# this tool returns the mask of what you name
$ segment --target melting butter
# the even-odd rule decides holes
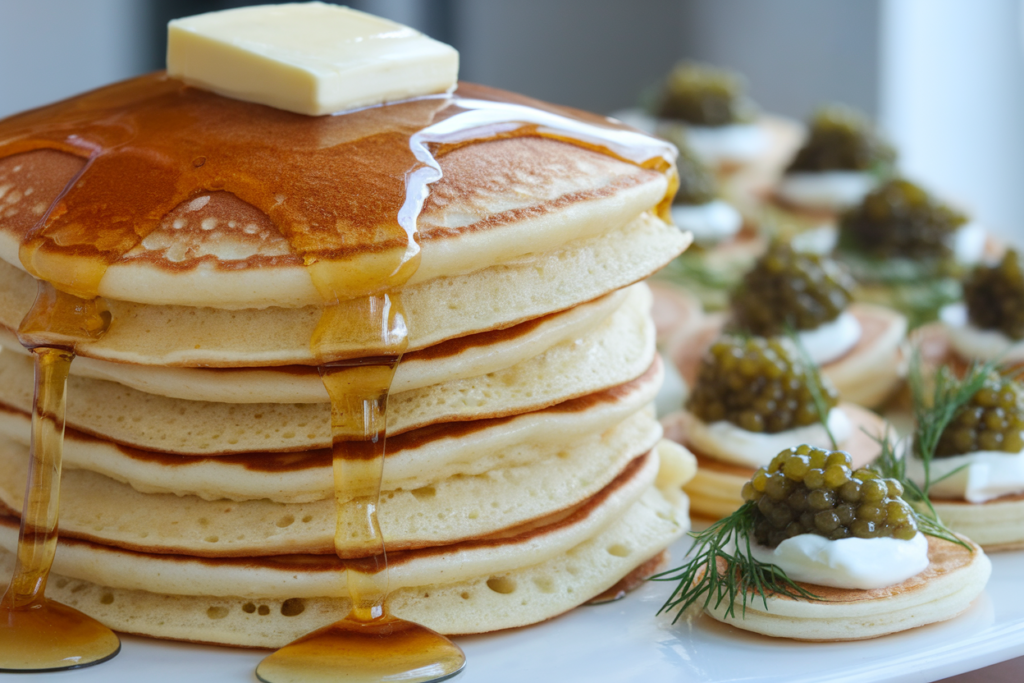
[[[170,75],[192,85],[229,97],[314,116],[450,91],[456,86],[459,58],[457,50],[408,27],[345,7],[314,2],[299,4],[255,6],[208,13],[171,21],[168,26],[167,70]]]

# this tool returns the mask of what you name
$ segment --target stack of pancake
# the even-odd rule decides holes
[[[687,505],[679,486],[693,474],[691,456],[661,440],[651,404],[661,380],[647,287],[637,283],[679,254],[690,239],[654,213],[669,191],[669,177],[568,141],[530,136],[476,141],[439,157],[442,179],[432,185],[418,221],[421,264],[401,290],[411,342],[391,389],[380,519],[388,551],[391,612],[449,634],[481,632],[538,622],[652,573],[667,546],[688,528]],[[263,212],[227,191],[205,191],[177,204],[136,246],[110,265],[99,288],[114,321],[102,339],[79,345],[69,381],[59,546],[47,594],[122,631],[195,641],[275,648],[347,614],[346,565],[359,569],[364,558],[335,555],[336,500],[332,475],[330,405],[309,346],[322,306],[306,268],[279,227]],[[94,166],[64,150],[36,149],[0,157],[0,440],[0,574],[10,573],[24,491],[32,400],[32,360],[13,334],[36,295],[37,280],[22,267],[18,246],[43,217],[58,215],[66,188],[89,188]],[[72,243],[64,256],[73,264],[77,253]]]

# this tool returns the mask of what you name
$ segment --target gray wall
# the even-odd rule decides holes
[[[748,75],[754,96],[768,109],[800,117],[822,99],[840,99],[874,113],[877,75],[877,0],[515,0],[351,0],[351,5],[405,22],[456,46],[462,53],[462,77],[586,109],[607,112],[634,104],[643,90],[657,83],[676,60],[688,57],[734,66]],[[253,3],[260,0],[0,0],[0,116],[162,66],[166,21],[171,17]]]
[[[843,102],[875,115],[877,108],[879,1],[873,0],[686,0],[684,22],[681,27],[680,42],[683,54],[738,69],[749,78],[752,95],[765,109],[802,119],[818,105],[826,101]]]
[[[501,0],[463,0],[456,2],[455,37],[461,53],[461,77],[532,95],[547,100],[599,112],[608,112],[634,104],[643,89],[658,80],[682,54],[679,33],[685,5],[675,0],[518,0],[512,3]]]
[[[0,0],[0,117],[60,99],[76,93],[137,74],[142,70],[147,48],[146,3],[133,0]]]

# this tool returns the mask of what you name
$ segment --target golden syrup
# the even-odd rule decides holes
[[[459,648],[434,632],[424,627],[384,615],[374,619],[364,620],[349,618],[304,636],[263,661],[257,670],[257,678],[275,683],[313,683],[320,681],[406,681],[412,683],[445,679],[457,673],[465,664],[465,656]]]
[[[312,349],[319,362],[320,375],[331,399],[333,462],[336,502],[335,550],[340,558],[363,556],[362,561],[346,563],[346,587],[352,610],[344,619],[300,638],[264,659],[257,668],[257,677],[267,683],[347,681],[434,681],[457,674],[466,663],[462,650],[445,637],[421,625],[396,618],[387,611],[387,555],[377,511],[382,483],[386,441],[387,400],[393,376],[407,345],[406,319],[395,294],[380,294],[327,303],[313,339]],[[354,341],[373,352],[375,356],[348,358]]]
[[[121,641],[109,628],[76,610],[45,598],[45,590],[58,539],[57,529],[67,381],[76,339],[95,339],[105,330],[109,320],[100,302],[83,300],[59,292],[42,283],[35,304],[19,328],[23,343],[32,348],[35,358],[35,389],[29,471],[13,576],[7,590],[0,601],[0,671],[49,671],[86,666],[107,660],[118,653]]]

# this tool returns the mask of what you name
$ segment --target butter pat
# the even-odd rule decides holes
[[[452,90],[456,84],[458,72],[458,51],[401,24],[344,7],[315,2],[299,4],[267,5],[215,12],[169,21],[167,65],[168,74],[189,84],[229,97],[308,115],[321,115]]]

